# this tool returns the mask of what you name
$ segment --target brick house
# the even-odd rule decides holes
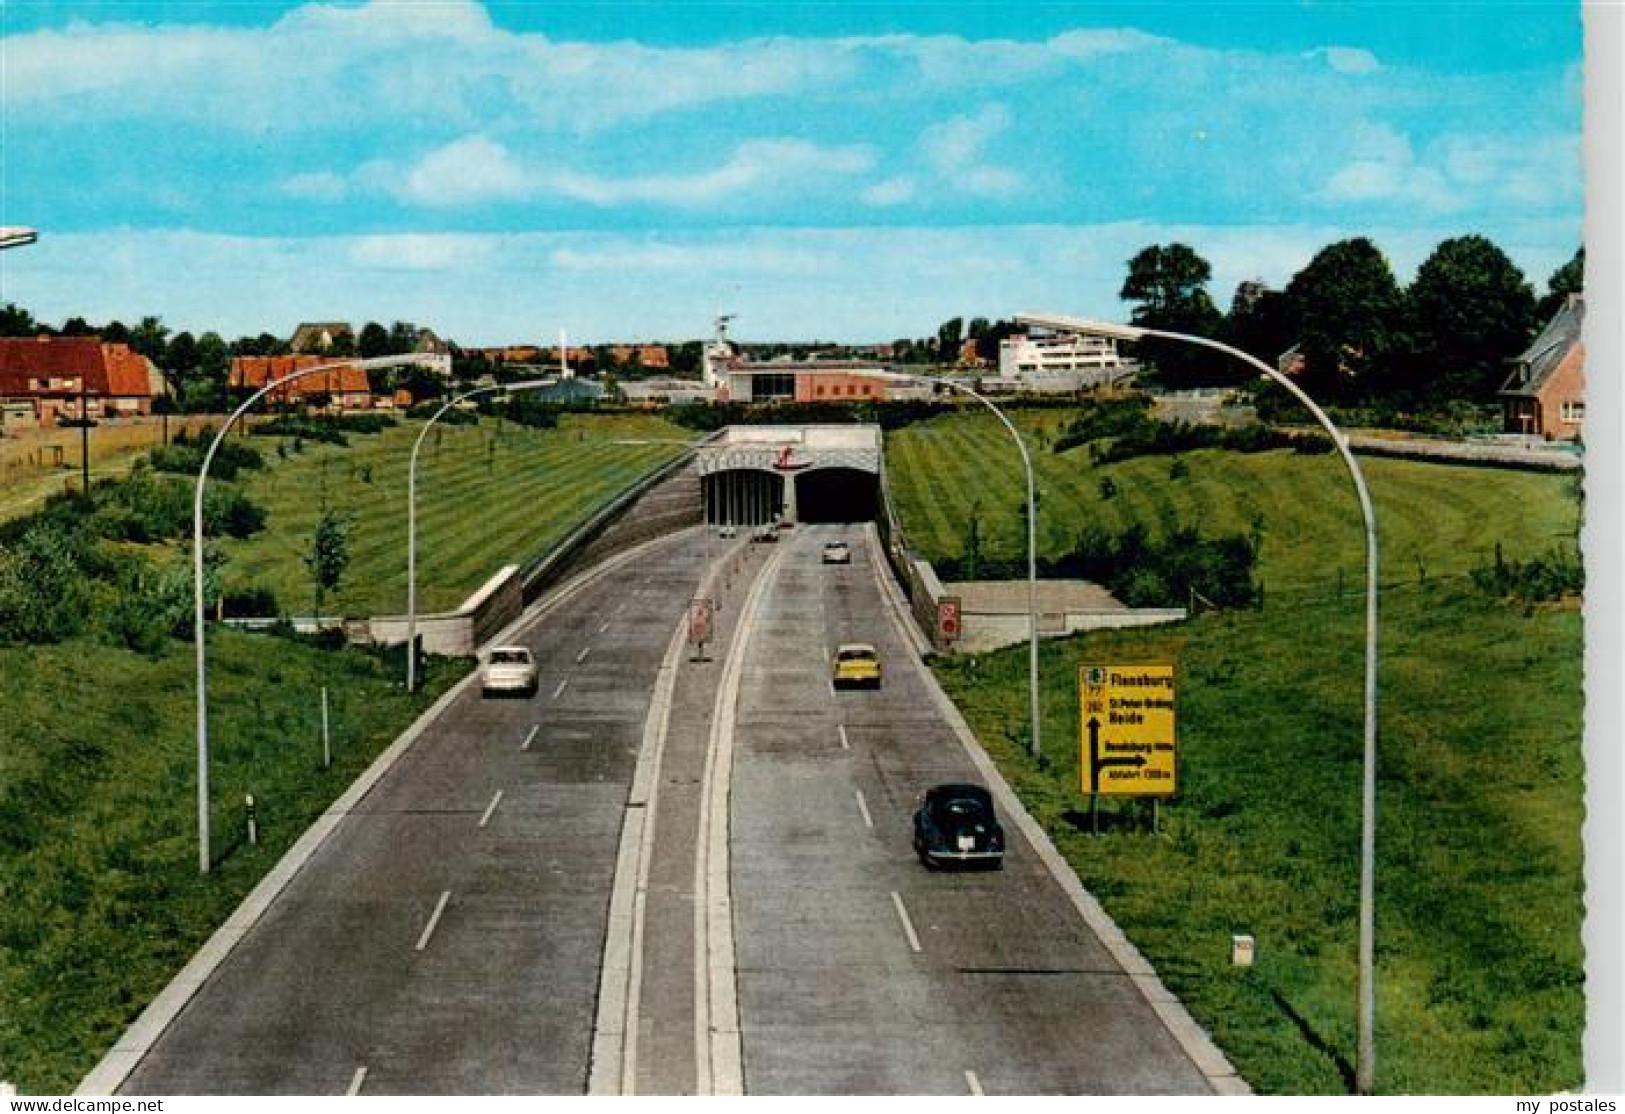
[[[285,384],[271,392],[267,400],[284,406],[325,409],[328,413],[374,408],[374,398],[366,370],[357,366],[345,364]],[[241,396],[264,387],[268,383],[301,370],[332,362],[329,358],[315,355],[234,357],[231,363],[229,384],[234,394]],[[327,400],[325,407],[316,407],[323,397]]]
[[[83,400],[83,415],[93,420],[152,414],[153,399],[167,393],[161,374],[149,360],[122,343],[104,343],[97,337],[63,337],[43,335],[30,338],[0,338],[0,397],[8,413],[22,414],[26,405],[32,412],[32,424],[47,428],[81,415],[81,396]]]
[[[1579,438],[1584,418],[1585,356],[1582,335],[1584,307],[1583,295],[1570,295],[1529,347],[1511,362],[1513,369],[1498,394],[1502,403],[1505,432],[1540,436],[1548,440]]]

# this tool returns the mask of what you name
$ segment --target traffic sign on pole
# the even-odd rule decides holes
[[[1082,665],[1079,677],[1082,792],[1090,796],[1172,796],[1177,788],[1175,667],[1168,664]]]

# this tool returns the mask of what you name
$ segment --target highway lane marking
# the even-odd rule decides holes
[[[975,1073],[967,1069],[964,1073],[966,1082],[971,1095],[980,1097],[984,1096],[984,1092]]]
[[[578,664],[583,663],[591,651],[591,646],[587,646],[576,656],[575,661]]]
[[[564,678],[557,686],[552,695],[552,699],[557,700],[565,690],[569,682],[569,678]]]
[[[598,628],[598,633],[604,633],[609,629],[611,622],[607,620]]]
[[[897,891],[892,891],[890,895],[898,915],[901,921],[911,950],[917,953],[923,951],[920,942],[901,898]]]
[[[447,890],[442,893],[428,922],[414,949],[420,952],[425,949],[451,896],[451,891]]]
[[[519,748],[521,752],[528,752],[532,743],[540,729],[541,724],[537,724],[532,727]]]
[[[346,1092],[346,1096],[355,1096],[359,1094],[368,1072],[367,1066],[360,1066],[356,1071]]]
[[[850,746],[845,725],[838,725],[838,730],[841,748],[845,750],[849,750]]]
[[[498,789],[495,793],[478,823],[479,828],[485,828],[503,796],[503,790]]]
[[[873,829],[874,824],[863,793],[861,790],[854,790],[857,803],[865,824],[867,828]]]

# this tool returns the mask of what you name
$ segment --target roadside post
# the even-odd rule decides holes
[[[332,763],[330,740],[329,717],[328,688],[324,685],[321,689],[321,727],[323,751],[323,762],[324,768],[330,768]]]

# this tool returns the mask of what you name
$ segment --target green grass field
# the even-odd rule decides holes
[[[1189,475],[1170,480],[1171,457],[1145,457],[1095,468],[1083,446],[1058,455],[1042,447],[1066,426],[1063,412],[1015,411],[1014,418],[1028,432],[1040,497],[1039,544],[1041,554],[1058,555],[1071,545],[1082,525],[1095,521],[1115,532],[1140,522],[1159,535],[1175,524],[1200,526],[1204,534],[1251,534],[1257,525],[1263,537],[1258,573],[1268,593],[1328,593],[1341,582],[1352,591],[1363,583],[1364,542],[1358,503],[1340,458],[1333,455],[1304,456],[1285,451],[1254,455],[1205,450],[1182,455]],[[1491,560],[1498,540],[1509,558],[1535,556],[1577,536],[1571,476],[1451,466],[1362,456],[1379,524],[1384,583],[1461,575]],[[988,414],[938,419],[902,429],[887,438],[887,463],[902,524],[911,543],[932,561],[962,554],[969,515],[981,518],[984,553],[991,558],[1025,556],[1025,533],[1019,510],[1025,496],[1019,461],[1007,432]],[[1101,479],[1110,477],[1118,493],[1109,499],[1101,495]]]
[[[418,606],[424,612],[454,608],[504,563],[523,563],[563,537],[640,476],[682,450],[671,444],[619,445],[617,440],[660,438],[691,440],[694,434],[649,415],[564,415],[557,430],[537,430],[487,419],[477,426],[436,426],[423,446],[418,467]],[[338,591],[324,599],[323,611],[355,617],[406,611],[407,470],[412,444],[423,426],[412,420],[375,436],[352,435],[346,447],[307,442],[302,452],[278,458],[275,438],[248,439],[266,458],[265,469],[244,474],[247,492],[269,512],[267,529],[247,541],[226,543],[225,588],[270,587],[284,613],[308,614],[314,605],[310,576],[300,558],[309,548],[324,498],[334,512],[352,517],[350,564]]]
[[[192,648],[176,641],[156,660],[81,638],[49,647],[0,647],[0,870],[0,1076],[28,1093],[68,1093],[299,835],[390,741],[469,667],[466,661],[433,659],[423,689],[408,697],[399,684],[399,670],[358,651],[324,652],[300,642],[222,630],[211,633],[211,783],[214,872],[198,874]],[[330,688],[333,766],[321,767],[319,692]],[[257,799],[261,842],[247,846],[242,801],[249,792]]]
[[[1026,751],[1026,648],[937,660],[937,673],[982,740],[1083,880],[1260,1093],[1343,1093],[1355,1054],[1355,972],[1363,665],[1362,540],[1353,493],[1334,458],[1190,453],[1188,479],[1169,481],[1169,458],[1143,458],[1096,471],[1081,450],[1043,457],[1043,534],[1051,551],[1089,514],[1118,530],[1132,522],[1198,524],[1205,532],[1248,531],[1253,513],[1264,515],[1263,577],[1272,586],[1263,611],[1207,614],[1179,626],[1082,635],[1043,646],[1045,764],[1039,769]],[[1583,1008],[1581,943],[1582,627],[1575,605],[1521,609],[1478,595],[1463,575],[1502,542],[1509,556],[1539,553],[1572,536],[1576,511],[1569,481],[1552,476],[1366,459],[1385,555],[1380,660],[1377,914],[1377,1082],[1382,1093],[1547,1093],[1580,1085]],[[1078,770],[1077,666],[1115,662],[1170,661],[1179,667],[1180,794],[1161,809],[1161,835],[1145,832],[1138,805],[1103,803],[1107,835],[1090,837]],[[1019,489],[1008,437],[976,418],[905,428],[887,442],[892,488],[911,541],[929,553],[958,554],[969,499],[1006,507]],[[1247,972],[1229,967],[1229,936],[1254,933],[1259,963]],[[1118,497],[1099,499],[1100,473],[1116,476]],[[1344,568],[1349,592],[1335,596],[1335,568]],[[1003,453],[1012,467],[974,467]],[[1004,516],[1007,547],[1018,519]]]

